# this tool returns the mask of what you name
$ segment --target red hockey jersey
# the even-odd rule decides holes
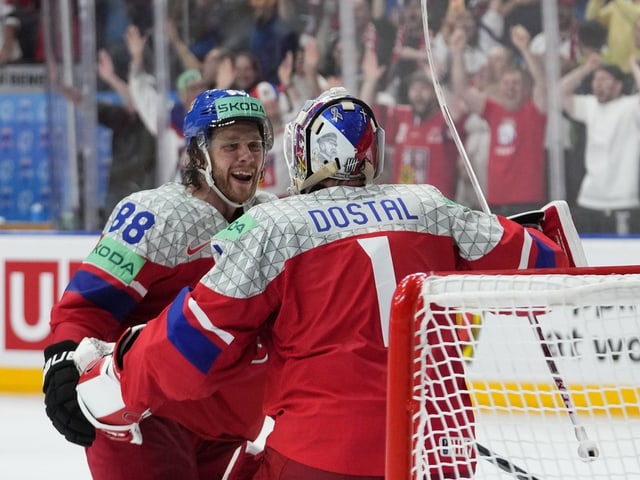
[[[228,226],[226,219],[212,206],[187,192],[184,186],[176,183],[168,183],[156,189],[137,192],[123,199],[115,208],[107,222],[98,243],[72,278],[61,298],[52,308],[50,324],[54,343],[64,340],[80,341],[84,337],[94,337],[114,342],[127,327],[143,323],[159,314],[182,288],[195,286],[201,277],[213,264],[210,242],[213,235]],[[193,431],[207,438],[247,437],[253,440],[262,426],[261,399],[265,366],[259,363],[233,379],[222,389],[223,393],[201,400],[179,404],[168,403],[156,413],[178,421]],[[256,202],[271,200],[275,195],[260,193]]]
[[[252,347],[259,332],[269,352],[264,409],[276,422],[266,444],[293,460],[315,468],[351,475],[384,475],[387,346],[390,303],[396,284],[409,273],[431,271],[568,266],[567,258],[555,244],[539,232],[525,228],[505,218],[483,214],[451,202],[433,187],[422,185],[370,185],[366,187],[333,187],[256,206],[213,238],[215,264],[192,291],[185,289],[156,320],[149,322],[125,357],[121,376],[124,401],[135,409],[158,409],[166,400],[205,397],[234,376],[237,367],[253,358]]]

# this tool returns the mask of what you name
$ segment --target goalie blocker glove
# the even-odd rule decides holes
[[[77,396],[79,407],[86,418],[97,430],[113,440],[128,442],[135,444],[142,444],[142,435],[140,431],[139,422],[152,414],[149,409],[143,412],[135,412],[130,410],[124,402],[122,397],[120,379],[120,371],[122,367],[122,358],[144,326],[138,326],[126,331],[116,343],[109,343],[93,338],[84,338],[78,346],[73,358],[78,370],[82,372],[79,379],[77,389]]]
[[[557,244],[562,249],[569,259],[570,267],[584,267],[588,265],[585,253],[578,233],[574,224],[572,216],[567,202],[563,200],[558,200],[547,203],[541,210],[530,211],[510,216],[508,218],[526,227],[534,228],[542,232]]]
[[[44,351],[45,363],[43,373],[43,389],[46,413],[53,425],[69,442],[86,447],[92,444],[95,438],[95,429],[87,420],[81,411],[77,400],[76,389],[80,376],[73,360],[74,352],[77,346],[75,342],[68,340],[48,346]]]

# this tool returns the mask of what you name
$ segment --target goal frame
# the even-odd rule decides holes
[[[593,275],[597,276],[614,275],[640,274],[640,265],[621,266],[574,267],[563,269],[556,269],[444,272],[418,273],[407,276],[398,285],[393,296],[390,315],[387,390],[387,422],[385,463],[387,480],[406,480],[413,479],[413,442],[412,438],[414,418],[419,408],[418,402],[412,397],[415,384],[413,347],[416,328],[415,314],[423,300],[423,285],[432,278],[455,275],[481,275],[504,276],[543,275]],[[512,464],[507,468],[500,466],[503,470],[511,472],[517,478],[517,466]],[[478,445],[479,454],[482,455],[482,446]],[[499,461],[510,463],[508,460],[499,459]],[[640,295],[638,301],[640,305]]]

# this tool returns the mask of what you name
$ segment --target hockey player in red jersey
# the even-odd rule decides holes
[[[423,271],[437,271],[568,266],[567,257],[555,243],[536,229],[525,227],[506,218],[478,212],[452,202],[430,185],[379,185],[372,183],[382,170],[384,133],[367,104],[339,89],[332,89],[307,104],[285,132],[285,146],[295,195],[256,206],[213,238],[215,264],[193,289],[184,288],[170,306],[143,328],[127,331],[114,346],[86,338],[75,351],[80,367],[88,364],[78,390],[88,416],[110,428],[135,426],[136,419],[123,413],[150,414],[141,426],[168,402],[204,397],[236,375],[238,367],[250,361],[258,334],[269,351],[263,411],[275,420],[255,479],[380,480],[384,478],[387,344],[390,301],[396,284],[408,274]],[[323,136],[337,140],[335,157],[321,161],[317,151]],[[95,392],[105,389],[97,381],[104,380],[122,401],[114,403]]]
[[[210,243],[213,235],[225,228],[253,205],[274,199],[274,195],[255,191],[261,176],[266,152],[272,147],[272,130],[261,103],[240,90],[209,90],[199,95],[185,117],[184,128],[190,160],[185,169],[184,184],[169,183],[155,189],[132,194],[119,202],[108,220],[97,245],[71,280],[62,297],[51,311],[52,342],[45,350],[44,388],[46,411],[56,429],[69,441],[86,447],[87,460],[94,479],[178,479],[206,480],[222,477],[230,457],[243,439],[253,439],[259,433],[264,417],[261,410],[264,364],[256,362],[215,393],[194,401],[186,389],[183,403],[167,402],[141,427],[142,445],[114,441],[103,435],[95,436],[95,429],[80,412],[75,390],[79,375],[72,360],[72,353],[82,338],[88,336],[112,342],[128,329],[158,315],[183,287],[192,287],[213,265]]]

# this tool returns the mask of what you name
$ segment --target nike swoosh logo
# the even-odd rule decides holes
[[[194,247],[193,248],[190,244],[187,248],[187,254],[190,256],[194,255],[203,249],[209,246],[210,245],[210,241],[208,241]]]
[[[256,343],[256,347],[257,349],[255,358],[251,361],[251,364],[260,364],[264,363],[268,361],[269,355],[266,349],[260,340],[258,339]]]
[[[260,358],[256,358],[251,361],[251,364],[262,364],[268,361],[269,356],[268,354],[264,354],[264,356]]]

